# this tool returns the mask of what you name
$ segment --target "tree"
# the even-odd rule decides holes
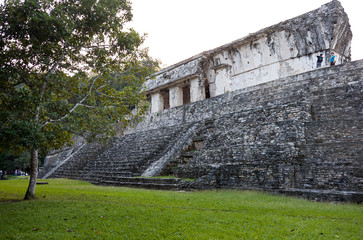
[[[58,149],[70,142],[73,134],[86,134],[89,139],[108,138],[114,134],[114,124],[118,121],[127,126],[132,118],[143,114],[147,107],[141,83],[151,69],[142,63],[153,61],[141,47],[144,37],[132,29],[125,30],[124,25],[132,19],[130,2],[126,0],[6,0],[0,7],[0,117],[0,150],[11,150],[19,155],[27,150],[30,154],[30,182],[24,199],[35,198],[38,162],[38,151],[43,150]],[[119,89],[113,88],[114,82],[119,82]]]

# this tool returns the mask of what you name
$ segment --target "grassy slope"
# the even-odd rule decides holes
[[[283,197],[248,191],[212,191],[190,192],[175,192],[96,186],[84,182],[60,179],[50,179],[48,185],[37,185],[37,192],[38,200],[10,202],[9,201],[22,199],[27,187],[27,180],[18,180],[0,181],[0,239],[363,239],[363,209],[361,205],[345,204],[316,203],[298,199]]]

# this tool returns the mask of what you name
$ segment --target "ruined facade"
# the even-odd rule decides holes
[[[86,180],[94,183],[172,189],[197,189],[220,188],[255,189],[302,196],[313,199],[362,202],[363,196],[362,144],[363,60],[350,63],[350,44],[352,36],[347,16],[338,1],[332,1],[318,9],[270,27],[228,44],[200,54],[161,71],[146,83],[147,91],[151,104],[150,111],[141,123],[126,130],[123,136],[117,137],[107,146],[96,144],[87,144],[81,141],[72,149],[48,156],[45,169],[40,175],[47,177],[66,177]],[[331,50],[337,54],[337,66],[328,67]],[[316,56],[321,54],[325,57],[321,68],[316,69]],[[160,175],[177,177],[166,179],[145,178]],[[188,178],[194,181],[181,180]]]
[[[322,67],[329,66],[329,59],[333,50],[337,57],[337,64],[345,63],[350,61],[350,46],[352,35],[347,16],[338,1],[333,1],[318,9],[259,31],[248,36],[217,48],[200,54],[163,70],[156,74],[155,79],[150,80],[146,83],[147,91],[151,99],[151,112],[155,113],[170,108],[216,96],[229,92],[309,71],[316,69],[317,56],[323,54],[324,61]]]

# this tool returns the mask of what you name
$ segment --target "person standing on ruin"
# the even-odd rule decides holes
[[[330,66],[334,66],[336,62],[336,57],[334,52],[331,52],[330,65]]]
[[[320,54],[320,56],[317,56],[317,68],[320,68],[323,61],[323,56],[322,58],[323,54]]]

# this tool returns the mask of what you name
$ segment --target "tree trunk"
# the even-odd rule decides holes
[[[31,167],[29,184],[24,200],[28,200],[35,199],[35,191],[37,179],[38,171],[38,149],[32,149],[31,152],[31,162],[30,167]]]

